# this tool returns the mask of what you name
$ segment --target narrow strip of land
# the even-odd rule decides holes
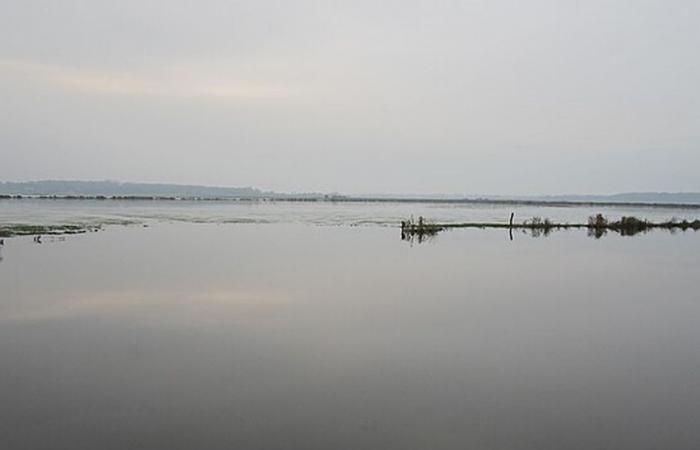
[[[586,229],[596,236],[609,231],[617,232],[623,235],[632,235],[654,229],[677,230],[700,230],[700,220],[673,220],[662,222],[652,222],[627,215],[616,221],[610,221],[601,214],[590,217],[587,223],[558,223],[536,217],[520,223],[484,222],[442,223],[431,223],[426,221],[421,217],[416,221],[410,220],[401,222],[401,228],[402,236],[410,236],[433,235],[443,230],[455,228],[475,228],[484,229],[491,228],[517,230],[529,230],[547,233],[552,230],[567,229]]]

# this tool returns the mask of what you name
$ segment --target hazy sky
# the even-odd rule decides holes
[[[700,0],[604,1],[527,0],[439,1],[296,1],[0,0],[0,180],[59,179],[106,179],[248,186],[287,191],[534,194],[539,193],[605,193],[640,190],[700,190]]]

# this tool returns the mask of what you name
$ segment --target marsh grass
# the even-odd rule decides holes
[[[401,239],[412,242],[417,241],[421,243],[435,236],[439,232],[446,228],[443,226],[427,222],[421,215],[416,222],[412,217],[405,221],[401,221]]]
[[[700,230],[700,220],[688,221],[674,218],[669,221],[656,223],[630,216],[624,216],[618,221],[611,222],[600,214],[589,218],[588,226],[589,234],[597,238],[601,237],[609,231],[613,231],[618,233],[623,236],[633,236],[641,233],[645,233],[653,229],[663,229],[675,232],[679,230],[684,231],[691,230],[695,231]]]

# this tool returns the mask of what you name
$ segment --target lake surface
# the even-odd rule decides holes
[[[32,242],[32,238],[6,239],[0,263],[0,449],[553,449],[695,449],[700,441],[700,251],[700,233],[653,232],[635,237],[607,236],[597,241],[583,231],[555,232],[545,239],[519,234],[510,242],[507,230],[450,230],[422,244],[401,241],[394,220],[410,214],[459,220],[506,216],[512,208],[454,208],[442,205],[333,205],[257,204],[231,205],[173,203],[153,210],[142,204],[123,208],[111,203],[91,205],[23,202],[0,203],[1,221],[95,220],[107,217],[139,217],[151,226],[107,227],[103,232]],[[578,220],[597,210],[571,208],[532,210],[522,214]],[[688,214],[649,210],[649,218]],[[254,223],[224,223],[250,217]]]

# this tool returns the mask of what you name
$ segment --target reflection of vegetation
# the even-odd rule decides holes
[[[41,225],[19,224],[8,224],[4,225],[0,225],[0,237],[28,236],[31,235],[54,235],[75,234],[84,233],[88,231],[94,231],[100,228],[97,226],[88,227],[79,225]]]
[[[528,221],[526,220],[522,225],[523,228],[530,231],[533,237],[548,236],[552,229],[558,225],[553,224],[550,219],[546,218],[544,220],[539,217],[534,217]],[[511,228],[510,224],[508,228]]]
[[[623,216],[619,221],[611,221],[601,214],[589,217],[587,224],[555,223],[548,219],[543,219],[539,217],[534,217],[521,223],[460,223],[444,224],[428,223],[421,216],[416,223],[412,219],[401,223],[402,239],[409,240],[416,238],[421,243],[426,236],[433,236],[443,230],[453,228],[499,228],[513,230],[520,230],[526,233],[530,232],[533,237],[548,236],[555,229],[587,229],[590,236],[597,238],[604,236],[609,231],[616,232],[623,236],[633,236],[654,229],[664,229],[674,232],[678,230],[685,231],[691,229],[695,231],[700,230],[700,220],[693,221],[673,219],[669,221],[656,223],[630,216]]]

